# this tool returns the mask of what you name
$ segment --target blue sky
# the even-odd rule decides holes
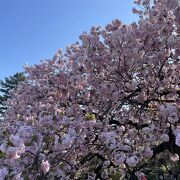
[[[51,58],[57,50],[59,48],[65,49],[66,46],[77,41],[80,34],[85,31],[88,31],[92,25],[99,25],[103,26],[112,21],[113,19],[118,18],[124,23],[128,24],[137,20],[136,15],[133,15],[131,10],[133,6],[133,0],[0,0],[0,79],[2,79],[17,72],[23,71],[22,67],[26,62],[30,65],[36,64],[41,61],[39,60]]]

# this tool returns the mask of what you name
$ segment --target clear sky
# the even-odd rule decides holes
[[[113,19],[118,18],[124,23],[128,24],[137,20],[136,15],[133,15],[131,10],[133,6],[133,0],[0,0],[0,80],[7,76],[12,75],[17,72],[23,71],[22,67],[26,62],[30,65],[36,64],[40,62],[40,60],[51,58],[57,50],[59,48],[65,49],[66,46],[77,41],[80,34],[85,31],[88,31],[92,25],[99,25],[103,26],[112,21]]]

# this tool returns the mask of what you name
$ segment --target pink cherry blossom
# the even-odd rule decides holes
[[[176,139],[175,144],[180,147],[180,134],[179,132],[176,136]]]
[[[151,147],[150,149],[149,147],[145,149],[144,154],[145,157],[150,158],[153,156],[153,150],[151,150]]]
[[[168,142],[169,140],[169,136],[167,134],[163,134],[161,138],[163,142]]]
[[[136,156],[132,156],[126,159],[126,163],[131,167],[135,167],[138,163],[139,160],[138,159]]]
[[[179,161],[179,155],[177,154],[173,154],[175,155],[171,155],[170,158],[172,161]]]
[[[0,169],[0,177],[2,180],[6,178],[5,177],[8,175],[8,171],[7,168],[3,167],[1,168]]]
[[[49,173],[50,167],[50,165],[48,161],[47,160],[45,161],[43,160],[41,164],[41,169],[45,175],[48,171]]]
[[[11,159],[17,159],[21,156],[19,155],[18,154],[18,148],[14,147],[10,147],[8,148],[6,153],[8,158]]]

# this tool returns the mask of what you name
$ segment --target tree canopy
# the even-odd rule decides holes
[[[104,28],[100,27],[92,27],[89,33],[83,33],[80,37],[81,42],[68,46],[65,53],[58,51],[52,59],[30,67],[25,67],[26,79],[17,88],[12,97],[7,101],[8,109],[5,114],[5,120],[3,124],[6,128],[1,131],[1,144],[0,173],[1,177],[9,179],[64,179],[115,179],[119,178],[134,179],[146,179],[150,174],[155,179],[149,166],[158,163],[163,166],[171,178],[178,178],[179,174],[180,138],[180,95],[179,91],[180,67],[180,6],[178,0],[135,0],[136,5],[140,8],[133,8],[133,12],[139,15],[140,20],[129,25],[124,24],[119,20],[114,20]]]
[[[25,79],[25,77],[23,73],[17,73],[12,76],[6,77],[5,80],[1,80],[0,83],[0,111],[1,117],[7,109],[7,105],[6,107],[5,103],[9,97],[10,99],[11,97],[11,91],[17,87],[19,83]]]

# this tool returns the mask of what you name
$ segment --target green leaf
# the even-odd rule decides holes
[[[87,113],[85,114],[85,118],[87,121],[91,121],[96,119],[95,115],[93,114]]]
[[[0,159],[4,158],[5,156],[5,152],[4,154],[1,150],[0,153]]]

